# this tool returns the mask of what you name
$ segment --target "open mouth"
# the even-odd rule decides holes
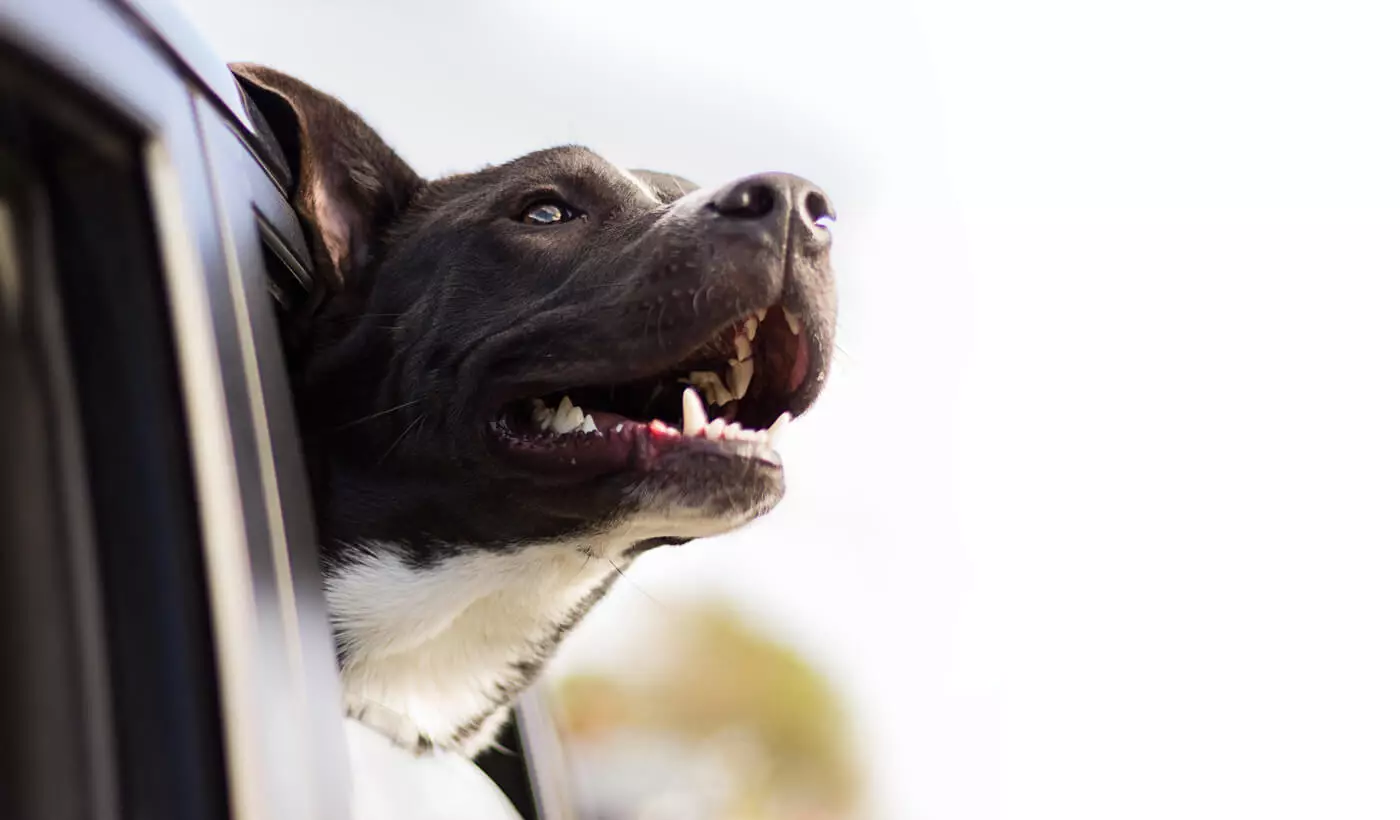
[[[675,454],[748,460],[778,468],[782,464],[775,447],[785,425],[811,402],[809,397],[799,406],[796,398],[811,374],[813,338],[799,315],[783,307],[758,310],[724,326],[713,338],[668,367],[646,377],[613,384],[580,385],[509,403],[493,425],[493,431],[510,452],[542,467],[595,473],[628,468],[646,468]]]

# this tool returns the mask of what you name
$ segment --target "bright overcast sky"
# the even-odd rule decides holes
[[[567,665],[609,660],[633,623],[666,616],[666,601],[721,589],[815,658],[853,700],[882,818],[1394,817],[1400,814],[1400,45],[1397,3],[1166,2],[736,3],[518,3],[181,0],[223,57],[268,62],[343,96],[425,175],[472,168],[560,142],[584,142],[620,164],[673,171],[707,184],[770,168],[804,174],[825,187],[836,203],[842,355],[825,400],[787,436],[788,501],[746,532],[647,556],[570,644]]]

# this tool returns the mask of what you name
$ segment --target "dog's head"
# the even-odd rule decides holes
[[[296,208],[307,225],[325,294],[292,370],[325,539],[381,539],[409,545],[426,560],[458,543],[489,547],[599,532],[624,533],[630,550],[726,531],[768,511],[783,495],[783,466],[772,446],[777,427],[808,409],[820,390],[833,352],[835,297],[829,262],[831,206],[822,190],[797,176],[764,173],[705,190],[673,175],[622,170],[582,147],[555,148],[473,173],[422,181],[356,116],[337,101],[287,76],[257,66],[237,66],[293,166]]]

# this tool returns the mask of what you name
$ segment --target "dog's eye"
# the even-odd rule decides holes
[[[559,202],[538,202],[528,207],[521,216],[521,220],[529,224],[542,225],[556,224],[568,221],[575,217],[574,213],[566,204]]]

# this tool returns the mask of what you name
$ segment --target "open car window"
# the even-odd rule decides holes
[[[398,816],[393,791],[415,781],[370,782],[411,755],[364,737],[348,755],[333,646],[324,608],[313,523],[278,330],[278,313],[308,297],[310,257],[275,157],[252,134],[253,116],[228,72],[158,8],[88,0],[20,0],[0,7],[0,447],[6,455],[0,467],[0,598],[6,603],[0,650],[18,662],[0,684],[0,817],[220,818]],[[565,817],[542,783],[528,705],[496,753],[478,768],[460,759],[438,767],[457,785],[443,807],[480,807],[473,816]],[[355,790],[368,797],[355,815]]]

